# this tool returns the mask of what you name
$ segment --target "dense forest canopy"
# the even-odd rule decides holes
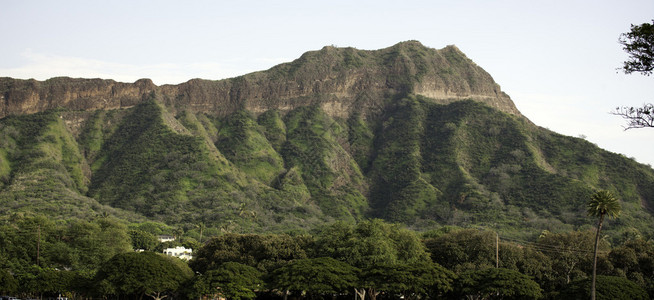
[[[228,299],[276,298],[297,297],[322,298],[340,294],[361,299],[392,299],[402,296],[410,298],[460,299],[467,296],[487,297],[498,293],[508,299],[573,299],[588,294],[589,278],[592,270],[594,234],[592,230],[556,233],[544,232],[536,240],[526,241],[505,238],[492,231],[448,226],[426,232],[418,232],[376,219],[361,222],[355,225],[343,222],[336,222],[306,233],[254,234],[212,233],[206,243],[199,244],[197,232],[184,232],[156,223],[133,223],[126,226],[111,217],[99,216],[88,222],[54,222],[43,217],[14,215],[11,222],[0,227],[0,292],[29,298],[61,294],[71,298],[106,297],[198,299],[201,295],[210,296],[219,292]],[[603,238],[599,246],[597,299],[647,299],[654,294],[654,242],[633,236],[615,245]],[[161,254],[164,248],[174,246],[193,247],[193,259],[189,262]],[[179,234],[175,241],[162,243],[155,239],[150,250],[140,249],[144,236],[156,236],[162,233]],[[622,294],[623,298],[610,298]]]

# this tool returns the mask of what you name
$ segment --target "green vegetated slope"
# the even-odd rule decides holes
[[[242,110],[223,118],[184,111],[173,115],[154,98],[130,109],[87,113],[56,111],[1,119],[0,201],[5,212],[35,211],[63,218],[78,218],[102,212],[133,220],[151,219],[173,224],[202,223],[229,231],[273,231],[308,228],[330,220],[354,221],[369,217],[378,217],[420,228],[447,224],[468,226],[472,224],[499,229],[508,234],[535,234],[543,230],[568,230],[591,223],[583,209],[589,195],[597,189],[612,189],[622,198],[624,214],[607,229],[617,231],[637,229],[645,233],[651,231],[652,217],[648,209],[654,196],[654,170],[624,157],[605,151],[584,140],[560,135],[534,125],[523,118],[501,112],[474,101],[461,101],[443,106],[421,96],[407,95],[393,100],[379,119],[365,121],[358,113],[345,120],[331,118],[318,106],[301,107],[283,115],[274,109],[258,115]],[[78,135],[72,134],[61,116],[87,114]]]
[[[523,117],[491,77],[453,46],[436,51],[413,41],[380,50],[370,51],[330,47],[307,53],[293,62],[221,82],[194,80],[178,86],[153,87],[136,106],[122,109],[81,111],[61,109],[0,119],[0,209],[5,215],[11,212],[38,212],[61,218],[82,218],[98,214],[112,214],[132,221],[151,220],[179,226],[201,223],[222,231],[259,232],[310,229],[321,223],[337,220],[352,222],[372,217],[408,224],[411,228],[426,229],[442,225],[480,226],[498,230],[506,235],[530,237],[544,230],[565,231],[592,224],[583,208],[590,195],[598,189],[612,189],[622,201],[623,215],[606,226],[607,232],[638,231],[652,235],[654,218],[654,169],[602,149],[582,139],[564,136],[536,126]],[[470,100],[461,99],[461,95],[472,95]]]
[[[6,216],[16,213],[40,213],[52,216],[58,219],[79,218],[88,218],[96,215],[113,214],[119,217],[135,221],[141,220],[137,215],[105,206],[86,196],[89,181],[87,176],[88,166],[78,143],[68,130],[60,117],[61,111],[52,111],[17,117],[8,117],[0,120],[0,213]]]
[[[582,139],[563,136],[533,125],[525,119],[499,112],[475,101],[462,101],[447,105],[434,104],[421,97],[408,97],[397,102],[395,110],[384,119],[376,138],[376,155],[369,173],[372,185],[371,202],[375,216],[422,227],[433,221],[443,224],[473,224],[510,231],[568,230],[589,223],[583,208],[590,195],[598,189],[612,189],[622,197],[624,213],[616,222],[622,230],[632,226],[651,233],[652,216],[649,207],[654,196],[654,173],[651,168],[619,155],[605,151]]]

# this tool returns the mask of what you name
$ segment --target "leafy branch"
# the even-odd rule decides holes
[[[654,127],[654,106],[652,103],[648,103],[640,107],[630,107],[628,106],[618,107],[610,114],[621,116],[628,121],[627,126],[625,126],[625,130],[633,128],[639,128]]]

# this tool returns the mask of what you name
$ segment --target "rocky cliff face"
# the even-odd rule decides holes
[[[91,79],[55,78],[43,81],[0,78],[0,118],[10,115],[28,114],[56,108],[79,110],[113,109],[131,107],[154,93],[170,107],[222,116],[226,115],[240,108],[245,108],[255,113],[275,109],[285,112],[309,104],[318,104],[333,117],[347,117],[353,111],[366,114],[382,110],[385,99],[400,93],[412,93],[431,98],[440,103],[447,103],[464,99],[473,99],[510,114],[521,115],[510,98],[502,92],[491,76],[465,56],[457,47],[451,46],[438,50],[428,48],[416,41],[400,43],[389,48],[373,51],[366,51],[349,48],[325,47],[319,51],[307,52],[295,61],[276,66],[266,71],[252,73],[240,77],[216,81],[194,79],[182,84],[157,86],[148,79],[142,79],[132,83],[122,83],[111,80]]]
[[[144,95],[148,95],[157,89],[150,79],[144,79],[131,83],[120,83],[112,80],[90,79],[76,79],[64,77],[53,78],[42,82],[34,80],[20,80],[5,77],[0,79],[0,117],[11,115],[29,114],[56,108],[63,108],[75,110],[115,109],[133,106],[141,101]]]

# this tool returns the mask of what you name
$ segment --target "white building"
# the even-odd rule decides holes
[[[160,235],[157,238],[161,243],[166,242],[173,241],[176,239],[172,236],[168,235]]]
[[[188,249],[182,246],[177,246],[179,247],[172,248],[168,248],[164,249],[163,253],[167,255],[177,257],[184,260],[188,260],[192,259],[192,249]]]

